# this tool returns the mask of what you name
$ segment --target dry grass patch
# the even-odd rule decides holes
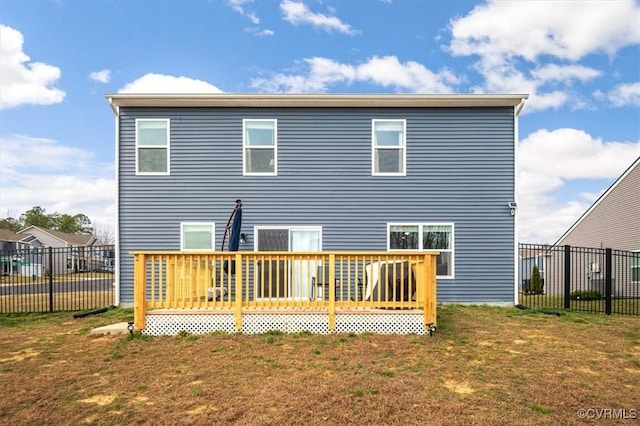
[[[203,424],[436,424],[578,424],[578,408],[640,408],[638,385],[640,378],[640,319],[571,313],[557,317],[504,308],[442,306],[439,311],[439,330],[433,337],[409,335],[341,334],[329,335],[266,333],[262,335],[221,334],[198,336],[187,333],[169,337],[89,336],[88,331],[95,327],[131,319],[131,312],[115,310],[102,315],[70,320],[71,314],[0,316],[0,380],[3,384],[3,396],[0,400],[0,424]]]

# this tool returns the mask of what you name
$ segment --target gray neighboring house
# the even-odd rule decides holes
[[[125,306],[133,303],[133,250],[218,250],[235,199],[242,199],[244,207],[242,231],[247,237],[239,250],[440,250],[437,269],[437,298],[442,302],[514,304],[517,287],[517,261],[515,168],[518,116],[527,95],[294,94],[106,94],[115,116],[117,183],[117,302]]]
[[[51,265],[48,257],[41,253],[41,258],[38,262],[45,271],[53,268],[54,275],[74,271],[90,270],[93,257],[92,248],[97,243],[96,238],[92,235],[81,235],[65,233],[35,226],[30,226],[17,232],[17,234],[23,237],[21,241],[29,244],[32,250],[50,247],[54,249],[51,261]],[[39,251],[44,254],[44,249]]]
[[[558,247],[568,245],[576,247],[599,248],[608,248],[638,253],[617,258],[618,263],[613,268],[613,295],[640,296],[640,156],[630,166],[580,217],[559,239],[552,247]],[[594,253],[589,254],[590,258],[580,260],[586,264],[584,270],[576,271],[572,279],[577,283],[589,283],[589,288],[603,292],[604,282],[604,256]],[[548,256],[543,256],[550,277],[560,273],[553,269],[563,264],[550,256],[562,256],[553,249]],[[546,291],[553,294],[561,293],[562,289],[550,282]]]

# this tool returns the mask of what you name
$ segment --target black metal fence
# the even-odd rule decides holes
[[[606,248],[587,248],[581,247],[519,244],[519,300],[521,304],[536,308],[567,309],[578,311],[618,314],[640,315],[640,253]]]
[[[115,287],[114,283],[115,259],[113,246],[94,247],[37,248],[31,247],[0,251],[0,313],[72,311],[90,310],[115,305]]]

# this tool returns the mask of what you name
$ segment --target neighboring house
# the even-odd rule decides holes
[[[243,232],[247,238],[240,250],[268,251],[357,250],[440,250],[437,268],[437,301],[506,304],[514,303],[516,285],[515,192],[515,156],[519,113],[528,95],[331,95],[246,94],[180,95],[107,94],[115,116],[117,183],[117,244],[119,301],[130,305],[133,301],[133,250],[219,250],[226,223],[236,198],[244,202]]]
[[[28,242],[22,241],[25,237],[24,235],[20,235],[8,230],[0,229],[0,275],[11,275],[19,273],[21,270],[21,262],[19,258],[15,257],[16,252],[28,250],[32,247]]]
[[[629,255],[623,254],[616,256],[617,262],[613,267],[613,295],[640,295],[640,156],[631,165],[580,217],[559,239],[552,247],[566,246],[592,248],[611,249],[638,253]],[[605,267],[604,254],[594,250],[581,257],[580,264],[575,269],[572,279],[576,285],[586,283],[586,288],[603,292]],[[547,271],[550,276],[558,275],[557,269],[563,264],[554,257],[561,256],[555,248],[545,257],[549,258]],[[547,289],[548,293],[562,293],[561,280],[551,280]]]
[[[30,244],[31,250],[40,253],[40,259],[36,261],[45,270],[52,270],[54,275],[69,272],[88,270],[92,269],[95,262],[92,248],[96,243],[96,238],[92,235],[84,235],[70,234],[34,226],[30,226],[16,233],[22,237],[21,241]],[[44,248],[53,248],[52,259],[44,255]]]
[[[569,245],[583,247],[598,247],[632,251],[640,251],[640,156],[631,165],[595,202],[559,239],[555,245]]]

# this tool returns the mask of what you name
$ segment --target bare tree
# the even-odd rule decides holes
[[[115,245],[115,236],[113,228],[111,225],[95,222],[93,228],[95,237],[98,245]]]
[[[0,218],[0,229],[10,230],[8,231],[16,232],[22,229],[22,225],[18,219],[19,217],[16,210],[11,209],[7,209],[6,213],[3,218]]]

